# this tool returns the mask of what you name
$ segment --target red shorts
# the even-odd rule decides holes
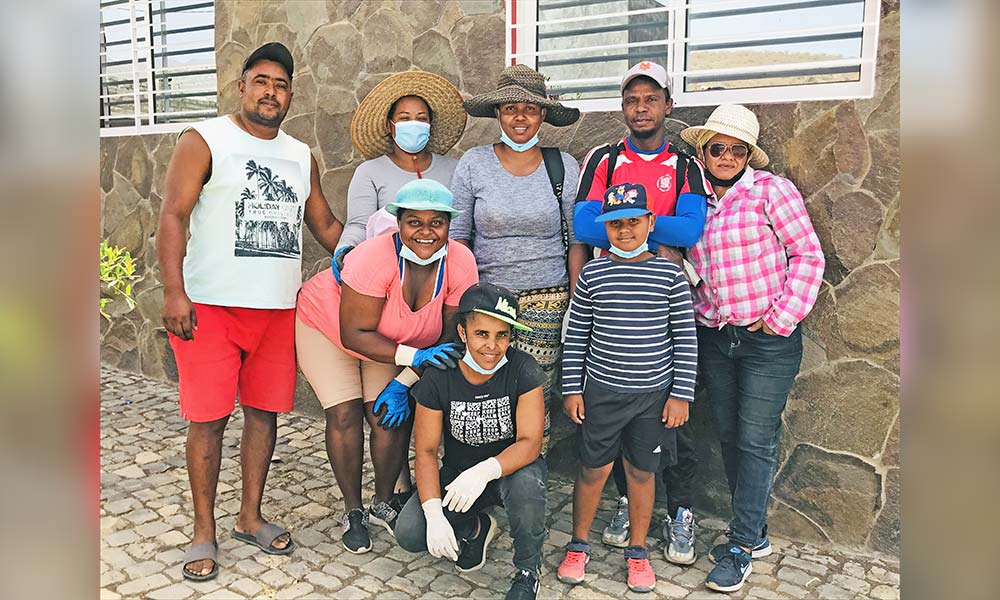
[[[256,309],[218,306],[194,303],[198,325],[193,340],[185,341],[169,333],[178,370],[180,394],[180,413],[182,418],[197,422],[214,421],[230,415],[234,410],[237,391],[241,405],[271,412],[290,412],[293,406],[296,375],[294,340],[295,309]]]

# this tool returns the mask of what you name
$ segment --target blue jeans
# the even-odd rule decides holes
[[[766,524],[767,512],[776,467],[782,415],[789,392],[800,367],[802,355],[802,339],[799,327],[788,337],[767,335],[762,329],[751,332],[745,327],[726,325],[721,330],[698,326],[699,366],[720,439],[723,460],[732,500],[733,517],[730,523],[730,541],[751,548],[761,540],[761,532]]]
[[[454,529],[456,540],[469,539],[475,531],[478,515],[490,506],[503,505],[508,517],[514,552],[513,561],[515,568],[527,570],[537,574],[540,568],[542,546],[546,535],[545,518],[547,487],[547,466],[544,460],[540,457],[533,462],[510,474],[489,483],[481,496],[466,513],[458,513],[444,509],[445,516]],[[399,546],[410,552],[426,551],[426,523],[418,493],[414,493],[400,512],[394,533]],[[442,465],[440,472],[440,484],[442,489],[459,475],[459,471]]]

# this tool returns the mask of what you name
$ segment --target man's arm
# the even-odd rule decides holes
[[[689,248],[697,242],[703,232],[707,211],[707,202],[705,196],[693,193],[684,193],[678,198],[674,216],[657,216],[654,228],[649,237],[656,244],[676,247]]]
[[[161,280],[163,284],[164,296],[162,315],[164,326],[169,332],[183,340],[193,340],[197,323],[195,309],[184,288],[182,265],[186,247],[186,234],[191,214],[211,170],[211,152],[209,146],[197,131],[189,129],[181,134],[174,148],[166,174],[156,241]]]
[[[311,175],[310,196],[306,199],[304,219],[310,231],[317,241],[332,255],[336,250],[343,228],[343,224],[335,218],[326,200],[321,187],[318,165],[314,157],[310,155],[311,169]]]
[[[577,241],[607,250],[610,246],[605,226],[594,221],[602,213],[602,200],[597,200],[586,200],[578,202],[575,207],[574,222],[574,230]]]

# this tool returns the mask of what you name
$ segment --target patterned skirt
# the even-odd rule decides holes
[[[521,291],[516,294],[519,305],[519,322],[532,328],[532,332],[518,331],[514,341],[515,347],[531,355],[535,359],[546,374],[546,382],[543,388],[545,400],[545,424],[542,445],[542,455],[548,451],[550,432],[550,410],[562,410],[561,378],[561,332],[564,315],[568,308],[570,296],[568,286],[549,287]]]

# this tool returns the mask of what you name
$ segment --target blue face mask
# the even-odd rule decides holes
[[[478,364],[471,355],[468,349],[462,359],[462,361],[475,371],[478,373],[485,375],[491,375],[495,373],[505,365],[507,364],[508,360],[506,354],[502,357],[495,367],[491,369],[485,369]]]
[[[431,264],[444,257],[447,253],[448,244],[446,244],[427,259],[420,258],[414,251],[404,244],[401,244],[399,254],[404,259],[415,264],[423,266]]]
[[[645,242],[633,251],[627,252],[622,250],[611,244],[609,250],[612,254],[625,259],[629,259],[638,256],[644,252],[648,251],[648,243]]]
[[[516,152],[524,152],[535,146],[539,141],[538,132],[530,139],[526,142],[520,144],[515,142],[505,133],[501,126],[501,133],[500,138],[502,142]]]
[[[399,147],[406,152],[413,154],[421,152],[428,144],[431,125],[425,122],[412,120],[413,121],[402,121],[395,123],[395,133],[394,140]]]

